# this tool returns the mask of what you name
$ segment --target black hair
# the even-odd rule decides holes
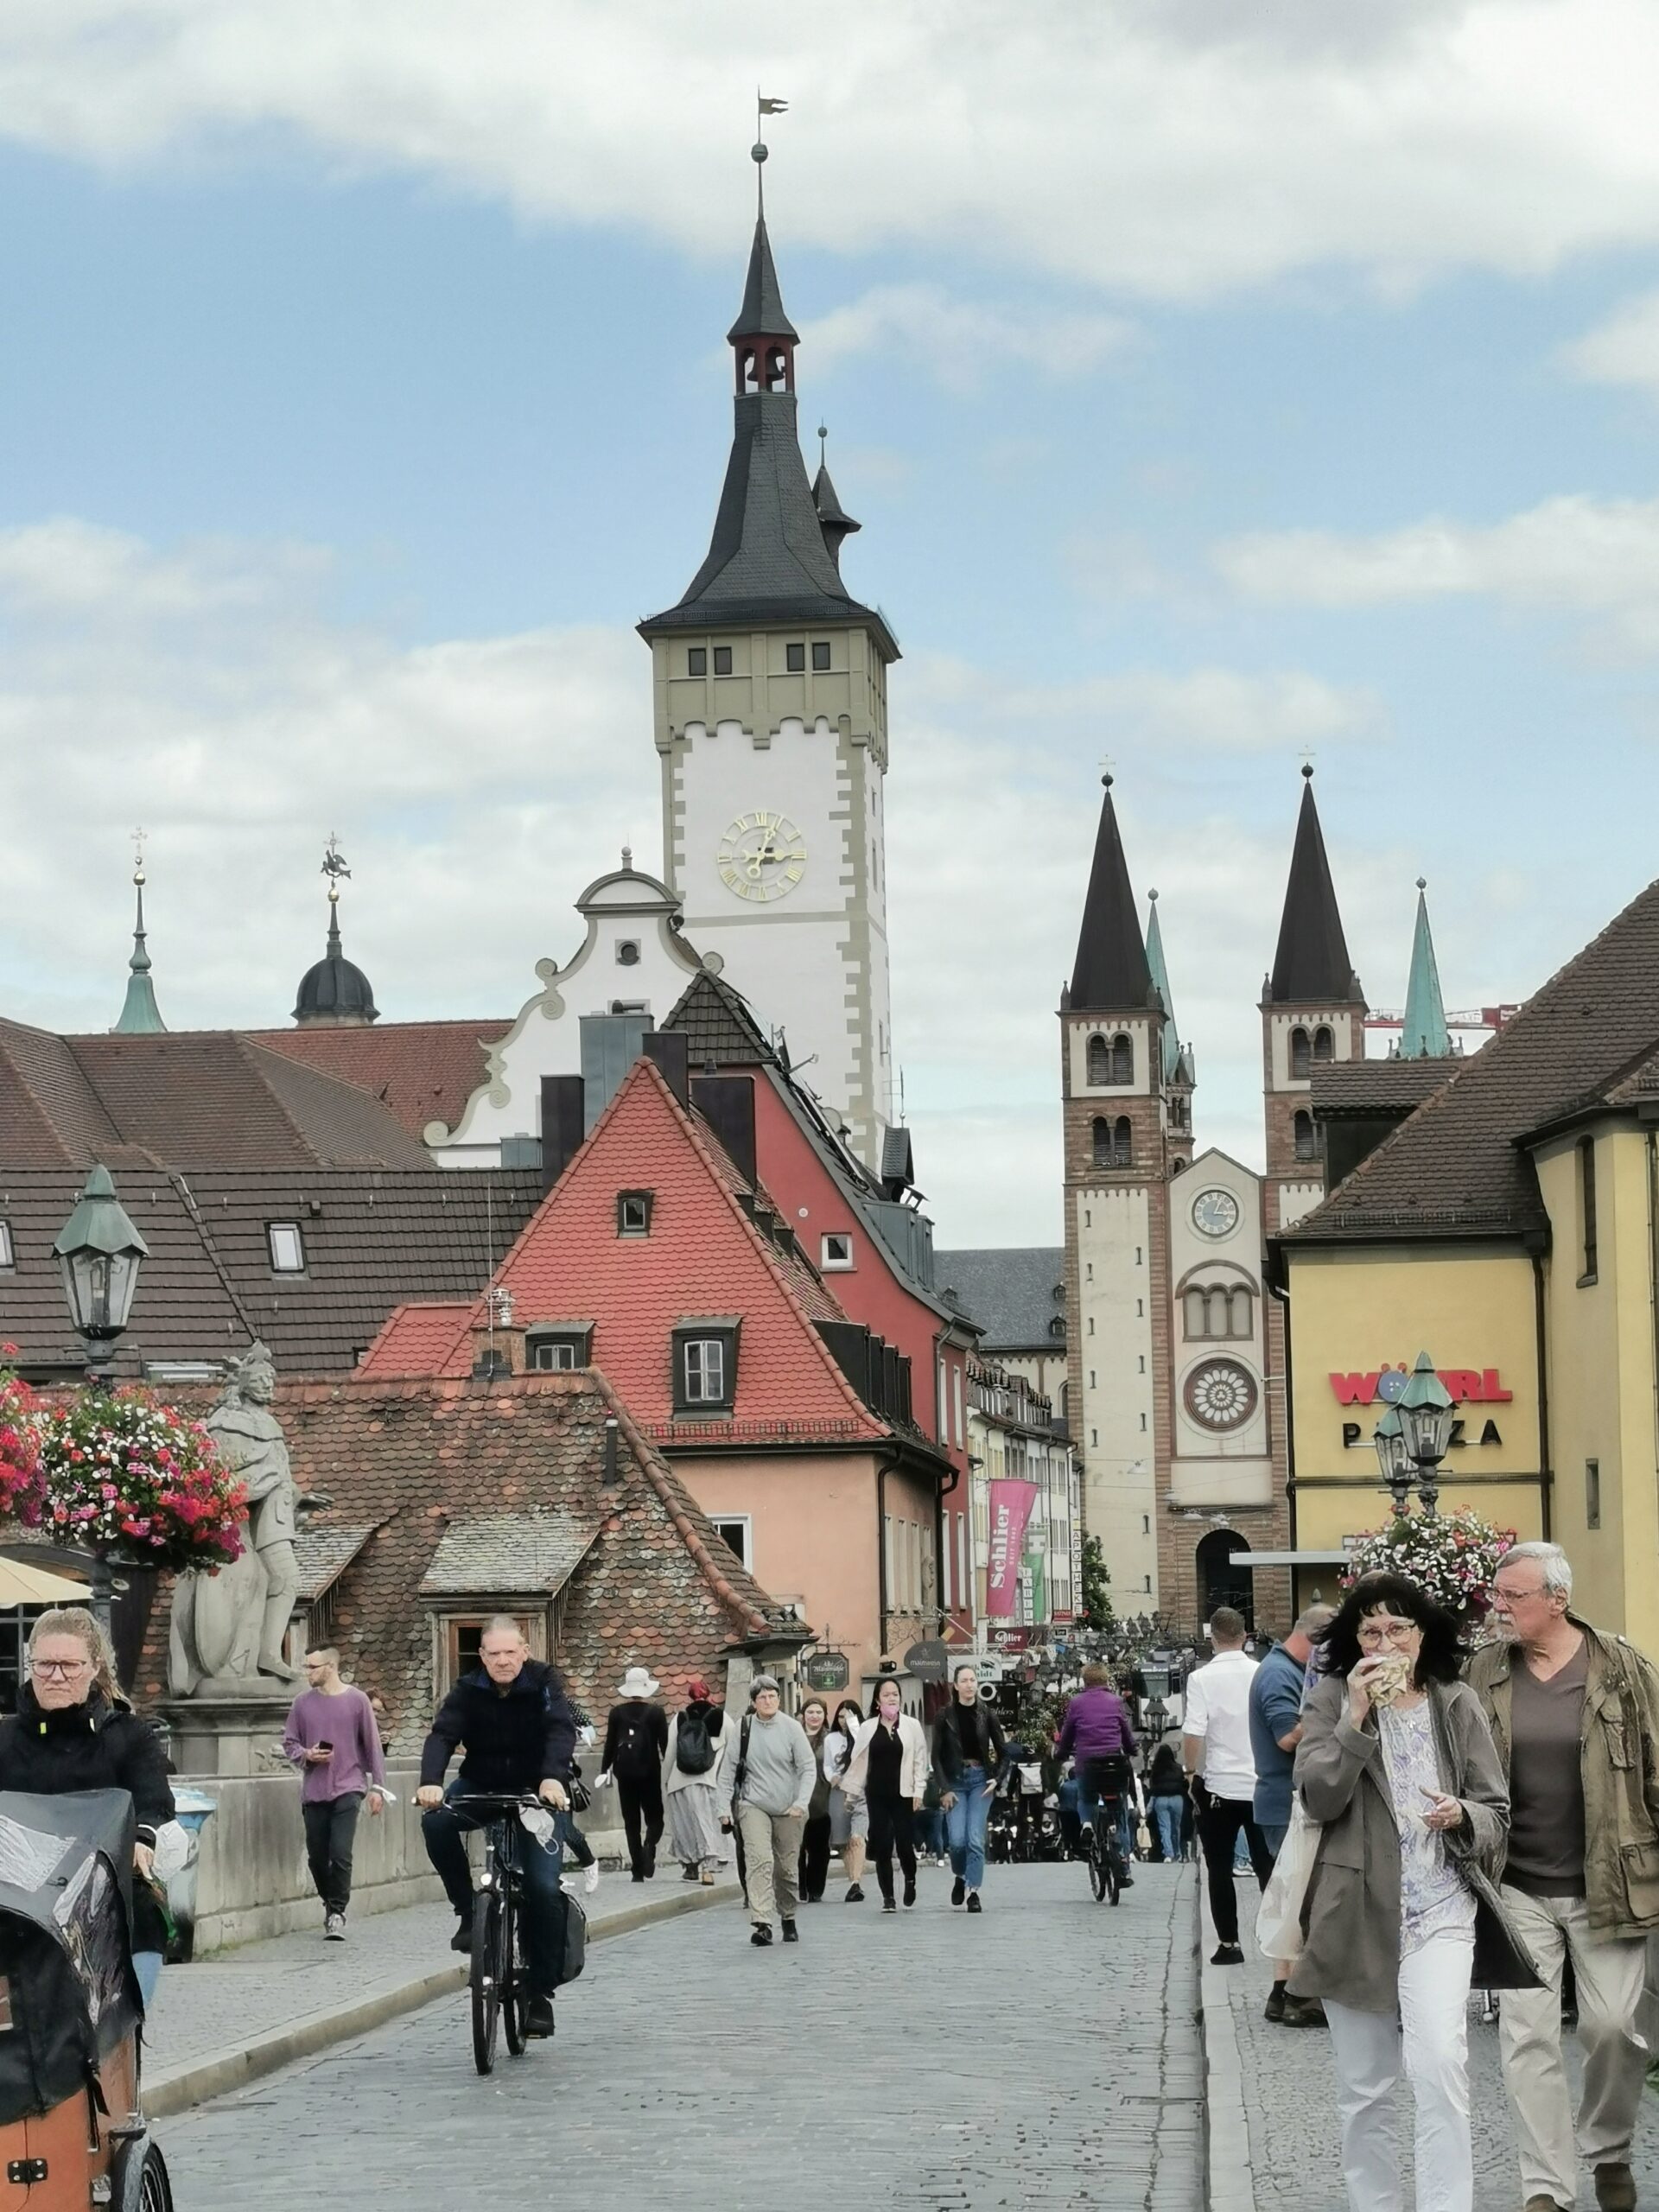
[[[1160,1741],[1152,1754],[1149,1770],[1149,1778],[1155,1779],[1166,1771],[1180,1772],[1180,1762],[1173,1746],[1166,1741]]]
[[[850,1742],[853,1728],[843,1726],[843,1716],[851,1713],[855,1725],[861,1725],[864,1716],[856,1700],[848,1698],[841,1700],[837,1705],[830,1726],[832,1731],[840,1732]]]
[[[1433,1681],[1449,1683],[1459,1678],[1464,1657],[1459,1626],[1455,1618],[1415,1581],[1387,1570],[1363,1574],[1350,1587],[1332,1621],[1313,1639],[1319,1652],[1321,1671],[1346,1677],[1362,1657],[1357,1629],[1363,1617],[1385,1610],[1415,1622],[1422,1635],[1415,1670],[1416,1687]]]

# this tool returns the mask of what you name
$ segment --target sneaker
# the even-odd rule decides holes
[[[966,1903],[966,1910],[970,1914],[981,1914],[982,1908],[979,1894],[976,1891],[969,1893]]]
[[[915,1881],[912,1879],[906,1879],[904,1885],[903,1897],[904,1905],[907,1908],[912,1907],[916,1903],[917,1891]]]
[[[1219,1943],[1211,1960],[1211,1965],[1224,1966],[1242,1964],[1243,1961],[1243,1954],[1241,1946],[1236,1942],[1224,1942]]]
[[[1287,2003],[1286,1987],[1284,1982],[1274,1982],[1263,2007],[1263,2017],[1271,2023],[1278,2024],[1284,2018]]]
[[[797,1924],[793,1919],[785,1919],[782,1923],[782,1941],[788,1945],[798,1942],[798,1935]]]
[[[863,1902],[865,1894],[860,1884],[855,1881],[849,1887],[844,1900],[848,1904]]]
[[[1131,1873],[1125,1869],[1119,1873],[1119,1890],[1123,1890],[1134,1885],[1134,1878]]]
[[[601,1871],[596,1858],[585,1871],[582,1885],[585,1893],[591,1894],[596,1891],[600,1885]]]
[[[884,1914],[896,1913],[898,1909],[896,1900],[891,1896],[884,1897],[881,1909]]]
[[[449,1947],[452,1951],[470,1956],[472,1943],[472,1923],[470,1915],[458,1920],[456,1929],[450,1940]]]
[[[958,1875],[953,1882],[950,1902],[953,1908],[962,1907],[966,1895],[965,1879]]]
[[[331,1911],[325,1916],[324,1940],[343,1942],[346,1939],[345,1915],[339,1911]]]
[[[532,1996],[529,2004],[524,2032],[528,2037],[550,2038],[555,2035],[555,2018],[552,1999],[546,1996]]]
[[[753,1946],[762,1948],[770,1947],[773,1940],[772,1929],[769,1923],[756,1923],[753,1929],[750,1940]]]
[[[1287,1996],[1282,2009],[1282,2024],[1294,2028],[1325,2026],[1328,2023],[1322,2005],[1315,1999],[1300,1999]]]

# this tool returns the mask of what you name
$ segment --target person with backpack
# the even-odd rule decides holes
[[[643,1882],[655,1875],[657,1849],[664,1825],[662,1775],[669,1734],[668,1715],[661,1706],[652,1701],[661,1685],[644,1665],[630,1666],[618,1690],[619,1702],[609,1710],[600,1782],[615,1781],[626,1835],[632,1881]]]
[[[731,1751],[734,1731],[721,1709],[712,1703],[707,1684],[699,1677],[688,1683],[686,1705],[670,1719],[661,1776],[670,1849],[683,1867],[683,1879],[713,1886],[722,1857],[718,1789],[721,1765]]]
[[[798,1942],[798,1869],[804,1823],[818,1769],[800,1723],[780,1711],[781,1690],[776,1677],[762,1673],[754,1676],[750,1686],[751,1707],[740,1724],[735,1750],[722,1764],[719,1788],[723,1827],[737,1828],[741,1836],[753,1946],[765,1948],[772,1943],[772,1917],[775,1905],[780,1917],[784,1943]]]

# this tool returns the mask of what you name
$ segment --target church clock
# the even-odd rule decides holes
[[[739,815],[728,829],[720,843],[716,863],[722,881],[734,895],[753,902],[769,903],[787,895],[803,878],[807,854],[801,831],[787,817],[773,810],[760,810]]]

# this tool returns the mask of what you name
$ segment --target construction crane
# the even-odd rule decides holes
[[[1447,1029],[1455,1031],[1481,1029],[1499,1030],[1521,1010],[1519,1002],[1507,1002],[1475,1009],[1448,1011],[1444,1017]],[[1366,1030],[1401,1030],[1403,1026],[1403,1009],[1377,1009],[1365,1015],[1363,1026]]]

